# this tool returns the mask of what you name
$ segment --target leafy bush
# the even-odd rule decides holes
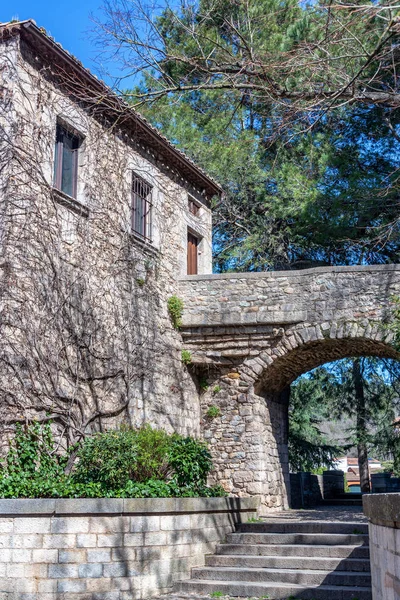
[[[172,323],[173,327],[178,330],[181,327],[182,323],[183,306],[183,302],[178,296],[173,296],[168,299],[167,303],[168,309]]]
[[[200,487],[205,486],[207,477],[212,468],[212,463],[211,456],[205,443],[189,437],[183,438],[179,436],[174,436],[169,454],[169,461],[174,473],[174,479],[179,487],[191,486]]]
[[[0,471],[0,497],[6,498],[65,497],[166,497],[226,496],[222,486],[207,487],[206,480],[212,466],[211,457],[205,443],[189,437],[184,438],[176,434],[170,435],[164,431],[153,429],[148,425],[136,430],[127,428],[93,435],[84,440],[77,452],[77,460],[70,475],[63,472],[71,454],[57,454],[50,423],[43,425],[35,423],[28,426],[17,426],[16,434]]]
[[[169,442],[169,437],[166,432],[159,430],[154,430],[149,426],[145,426],[138,430],[124,429],[97,434],[86,439],[77,456],[79,461],[73,475],[75,481],[83,483],[94,482],[101,484],[104,489],[116,489],[125,487],[129,481],[144,482],[151,479],[164,479],[169,469],[167,457]]]

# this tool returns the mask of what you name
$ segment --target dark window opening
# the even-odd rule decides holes
[[[57,189],[74,198],[77,196],[78,155],[78,151],[82,141],[82,139],[58,124],[56,134],[54,172],[54,185]]]
[[[194,215],[197,216],[199,215],[200,210],[200,206],[189,196],[188,200],[188,204],[189,212]]]
[[[198,274],[198,251],[199,239],[195,236],[189,232],[188,233],[187,258],[187,275],[194,275]]]
[[[132,231],[148,241],[151,241],[152,233],[152,187],[141,178],[135,174],[133,174],[132,189]]]

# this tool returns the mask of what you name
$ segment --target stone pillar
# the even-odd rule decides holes
[[[221,483],[228,492],[235,496],[261,496],[261,513],[275,509],[288,508],[289,476],[287,454],[287,415],[287,406],[283,403],[256,395],[251,385],[240,379],[238,372],[231,372],[218,379],[202,397],[202,432],[210,447],[215,467],[213,482]],[[220,413],[214,416],[218,408]]]

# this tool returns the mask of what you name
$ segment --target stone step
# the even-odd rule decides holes
[[[222,555],[226,554],[231,555],[240,554],[244,554],[252,556],[280,556],[283,554],[286,556],[292,556],[346,558],[347,557],[369,559],[369,547],[357,545],[307,545],[297,544],[293,545],[287,544],[283,547],[276,544],[248,544],[245,546],[242,544],[233,544],[219,544],[216,549],[217,554]]]
[[[333,533],[342,534],[368,534],[368,523],[346,522],[334,522],[318,521],[296,522],[271,520],[270,522],[266,521],[261,523],[243,523],[238,526],[237,531],[243,533],[325,533],[329,534]]]
[[[264,568],[277,569],[318,570],[327,571],[351,571],[370,573],[370,563],[369,559],[346,558],[312,557],[303,556],[299,557],[288,556],[284,555],[286,547],[282,548],[282,556],[267,556],[235,555],[210,555],[206,557],[206,567],[213,567]]]
[[[232,582],[213,580],[188,580],[175,583],[175,594],[179,598],[191,598],[195,595],[213,594],[220,592],[226,595],[234,597],[251,598],[267,598],[277,600],[286,600],[291,597],[304,600],[372,600],[372,594],[370,589],[365,587],[349,586],[332,586],[328,585],[308,586],[281,583]],[[180,597],[179,594],[185,594]]]
[[[371,587],[371,573],[346,571],[326,571],[310,569],[304,569],[300,571],[296,569],[252,568],[238,567],[201,567],[192,569],[192,580],[212,580],[234,582],[268,582],[292,584],[307,586],[326,585],[339,586]]]
[[[318,502],[319,506],[323,506],[327,507],[332,506],[362,506],[362,499],[325,499]]]
[[[232,533],[227,535],[226,542],[236,544],[273,544],[284,545],[288,544],[335,545],[368,545],[369,540],[368,535],[352,534],[336,534],[314,533]]]

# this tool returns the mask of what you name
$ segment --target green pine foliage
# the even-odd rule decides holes
[[[122,428],[118,430],[95,434],[86,438],[79,448],[72,448],[69,453],[58,454],[49,422],[43,425],[35,422],[29,425],[17,425],[15,438],[10,442],[9,450],[1,467],[0,478],[0,498],[89,497],[210,497],[227,495],[221,486],[207,487],[207,477],[212,468],[211,456],[204,442],[144,426],[140,429]],[[76,459],[72,471],[66,475],[66,467],[72,452]]]
[[[399,187],[397,166],[400,149],[400,111],[391,111],[388,107],[362,104],[346,105],[328,112],[318,111],[299,112],[297,106],[290,121],[283,120],[289,105],[282,103],[264,103],[256,93],[238,89],[201,89],[203,73],[172,60],[163,64],[165,76],[158,81],[154,73],[144,73],[143,80],[136,93],[154,91],[166,84],[165,77],[200,87],[194,91],[163,96],[159,100],[140,107],[141,112],[169,138],[220,182],[226,193],[225,199],[214,204],[214,262],[216,271],[256,271],[301,268],[320,265],[379,263],[396,262],[399,250],[399,232],[397,198]],[[193,27],[202,32],[200,37],[205,49],[209,39],[211,53],[216,39],[220,44],[212,54],[214,63],[229,61],[237,50],[238,38],[229,36],[223,24],[233,22],[245,41],[249,37],[248,22],[258,31],[251,39],[255,55],[272,56],[294,50],[303,40],[324,39],[325,17],[315,4],[302,4],[294,1],[260,0],[248,3],[201,0],[197,9],[183,7],[179,23],[170,8],[159,19],[159,31],[167,52],[172,56],[198,56],[198,47],[190,33]],[[304,66],[284,75],[284,88],[298,89],[308,85],[310,74]],[[375,32],[360,19],[358,25],[360,38],[374,44],[380,31],[380,23],[374,22]],[[349,54],[345,67],[347,73],[358,68],[358,58],[338,47],[329,48],[330,53]],[[196,15],[206,13],[209,18],[196,20]]]

